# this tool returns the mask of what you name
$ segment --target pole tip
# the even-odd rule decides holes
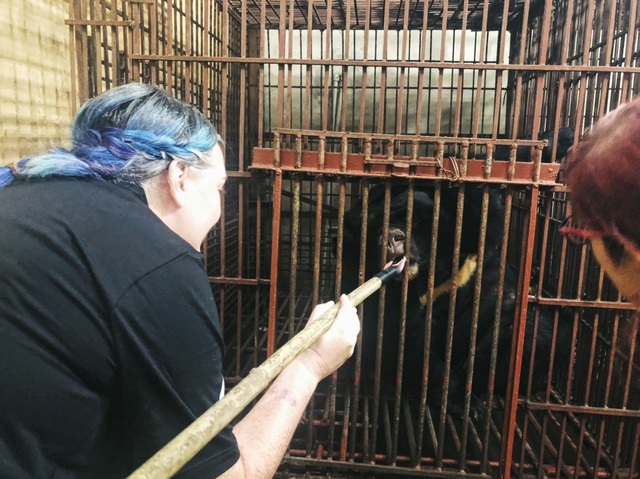
[[[394,267],[398,270],[397,271],[398,274],[402,273],[406,263],[406,256],[402,256],[391,261],[385,265],[384,269],[391,268],[389,267]]]

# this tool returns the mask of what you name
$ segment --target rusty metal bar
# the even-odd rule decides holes
[[[473,305],[471,325],[471,331],[469,341],[469,358],[467,364],[467,373],[465,391],[463,422],[463,427],[461,437],[462,450],[460,456],[461,469],[466,470],[468,430],[470,421],[469,417],[471,401],[477,335],[482,281],[484,269],[484,258],[487,229],[487,224],[489,209],[489,185],[483,186],[483,196],[481,210],[481,217],[478,246],[476,274],[473,297]]]
[[[453,281],[449,294],[449,307],[444,360],[444,369],[438,435],[438,447],[436,457],[436,467],[442,467],[443,462],[445,431],[445,425],[447,413],[448,397],[453,345],[453,338],[456,308],[457,288],[457,284]],[[458,193],[456,213],[456,221],[454,239],[452,265],[452,273],[458,270],[460,258],[460,252],[465,190],[465,185],[461,184],[458,189]]]
[[[529,297],[530,302],[534,300],[540,305],[561,306],[568,306],[603,309],[611,309],[625,311],[636,311],[636,308],[631,303],[625,302],[617,302],[597,299],[595,300],[567,299],[538,297]]]
[[[240,181],[238,185],[238,244],[237,248],[238,268],[236,273],[240,278],[244,273],[244,226],[245,222],[244,201],[245,193],[244,182]],[[238,297],[236,301],[236,306],[238,313],[236,316],[236,320],[238,324],[238,337],[240,337],[240,327],[242,324],[242,306],[244,303],[243,292],[243,288],[238,288]],[[260,222],[260,216],[257,217],[259,224]],[[258,242],[260,242],[260,237],[258,236]],[[258,325],[256,324],[256,330]]]
[[[396,102],[395,133],[402,133],[402,128],[405,85],[406,68],[400,68],[400,76],[398,86]],[[400,60],[403,62],[407,60],[408,41],[409,31],[409,9],[411,1],[404,2],[403,17],[402,42]],[[400,33],[398,30],[396,34]]]
[[[393,430],[391,460],[394,465],[398,451],[398,445],[400,422],[400,411],[402,400],[401,394],[402,392],[405,344],[407,320],[408,275],[404,274],[402,279],[400,309],[401,313],[400,316],[398,346],[397,374],[396,379],[396,393],[394,401]],[[411,244],[411,236],[413,228],[414,185],[411,180],[408,185],[407,195],[406,216],[405,220],[406,224],[405,238],[406,244]],[[388,153],[392,155],[392,147]],[[388,234],[382,237],[387,238]],[[384,251],[386,248],[380,248]]]
[[[293,126],[293,75],[293,65],[291,64],[286,65],[287,75],[287,85],[283,126]],[[294,0],[290,0],[289,7],[288,28],[287,26],[288,46],[286,58],[293,58],[294,56],[293,48],[294,32],[293,28],[294,24]],[[281,4],[286,6],[286,0],[280,0]],[[279,40],[284,44],[284,37]],[[285,97],[280,97],[281,99],[285,99]]]
[[[558,89],[556,105],[557,105],[553,124],[554,126],[554,131],[552,141],[554,145],[558,145],[558,136],[559,130],[558,126],[562,124],[561,113],[562,115],[562,106],[565,100],[566,86],[566,82],[564,76],[558,75]],[[567,60],[571,35],[572,22],[566,21],[568,22],[564,22],[562,47],[560,60],[562,65],[567,65]],[[573,0],[567,0],[567,7],[566,18],[573,18],[574,11],[573,4]],[[554,162],[558,161],[557,154],[557,150],[553,148],[552,153],[551,161]]]
[[[311,125],[312,83],[312,67],[307,65],[308,66],[304,66],[306,75],[305,76],[304,117],[302,124],[304,129],[310,129]],[[307,31],[306,58],[311,58],[313,55],[313,44],[312,40],[313,30],[313,10],[314,0],[308,0],[308,5],[307,18],[311,20],[307,24]]]
[[[161,48],[159,36],[159,32],[162,28],[157,24],[165,13],[159,13],[154,2],[148,7],[149,29],[149,49],[148,54],[157,55]],[[149,64],[150,81],[155,84],[159,84],[159,73],[158,69],[159,65],[156,63],[152,68]],[[141,75],[139,66],[133,66],[140,62],[133,62],[128,56],[127,61],[128,69],[134,72],[134,78],[138,79]],[[143,5],[141,4],[138,9],[140,16],[140,31],[144,28],[143,16],[142,9]],[[143,44],[139,38],[140,44],[138,48],[141,52]],[[204,54],[210,54],[206,50]],[[132,43],[136,41],[132,39]],[[207,108],[202,111],[207,111]],[[140,35],[142,38],[142,31]]]
[[[355,464],[351,461],[343,462],[335,460],[329,460],[322,463],[326,468],[332,470],[339,472],[343,471],[347,473],[356,470],[363,473],[391,475],[396,475],[402,477],[414,477],[456,479],[460,477],[460,472],[456,470],[449,470],[451,471],[431,469],[427,471],[425,470],[401,466],[377,464],[386,458],[377,455],[375,464],[371,463],[361,463]],[[318,464],[318,460],[314,458],[297,457],[287,456],[283,462],[287,464],[306,467],[312,467]],[[463,477],[473,479],[486,479],[487,475],[472,473],[465,473]],[[457,461],[446,460],[445,466],[453,468],[457,466]],[[421,465],[429,467],[433,467],[432,461],[426,461]],[[410,458],[402,458],[407,461]]]
[[[537,216],[536,212],[539,194],[539,188],[532,187],[529,198],[529,211],[527,215],[528,223],[525,229],[525,233],[523,242],[524,250],[521,254],[520,275],[520,289],[517,293],[516,303],[519,308],[516,315],[513,334],[512,351],[513,365],[510,369],[505,409],[505,423],[502,434],[503,442],[501,448],[502,452],[501,463],[501,471],[506,479],[510,479],[513,456],[514,430],[517,408],[517,400],[522,360],[522,348],[524,339],[527,310],[527,292],[529,286],[525,280],[531,276],[532,260],[535,230]]]
[[[256,278],[257,279],[237,277],[221,276],[209,276],[209,282],[215,284],[230,284],[247,286],[268,285],[272,282],[268,279]]]
[[[387,176],[455,180],[474,181],[503,184],[507,183],[514,184],[550,186],[555,185],[559,164],[544,164],[539,181],[533,181],[537,173],[535,163],[519,162],[515,166],[515,173],[510,181],[509,161],[493,161],[491,169],[491,177],[487,177],[486,161],[482,160],[469,160],[461,164],[467,164],[468,170],[464,178],[456,177],[454,172],[459,169],[459,162],[454,158],[444,158],[440,161],[436,158],[421,158],[413,162],[409,157],[395,157],[391,160],[387,157],[377,156],[365,163],[366,154],[352,153],[347,154],[347,171],[341,171],[342,153],[325,153],[325,167],[322,172],[332,175],[365,176],[374,177]],[[306,151],[302,153],[302,167],[294,168],[295,155],[292,150],[278,150],[280,166],[276,166],[275,151],[271,149],[255,148],[251,169],[292,171],[316,175],[320,172],[317,167],[318,152]]]
[[[229,64],[225,62],[221,62],[221,116],[220,120],[222,124],[221,133],[222,140],[225,142],[229,134],[228,129],[228,102],[229,80],[228,70]],[[229,2],[223,0],[222,5],[222,14],[221,18],[222,22],[222,40],[221,51],[224,56],[229,56],[229,18]]]
[[[220,274],[222,277],[226,276],[226,247],[225,247],[227,235],[227,219],[228,215],[226,205],[227,195],[228,195],[227,191],[223,189],[220,194],[221,210],[221,217],[218,223],[220,230],[220,245],[219,256]],[[220,311],[225,311],[226,299],[225,288],[221,288],[219,292],[219,305]],[[220,318],[220,322],[223,330],[224,330],[224,323],[225,319],[223,314]]]
[[[248,57],[244,58],[224,56],[206,56],[164,55],[149,55],[132,55],[131,59],[135,61],[160,62],[205,62],[238,63],[272,65],[288,65],[341,66],[392,68],[420,68],[436,70],[453,68],[451,63],[442,61],[435,61],[421,62],[417,61],[381,60],[374,59],[366,60],[347,60],[324,58],[290,58]],[[471,70],[498,71],[545,72],[609,73],[640,73],[640,67],[628,66],[606,66],[596,65],[592,66],[570,65],[540,65],[512,63],[508,64],[476,63],[455,63],[456,69]]]
[[[275,128],[273,131],[283,135],[323,136],[337,138],[386,140],[405,141],[434,142],[439,141],[448,144],[461,144],[464,142],[478,144],[495,145],[543,147],[547,143],[543,140],[511,139],[467,138],[459,138],[448,136],[439,136],[416,134],[376,133],[361,132],[310,130],[287,128]]]
[[[552,378],[556,341],[557,326],[559,318],[558,312],[556,309],[554,323],[555,326],[553,334],[551,347],[549,353],[549,366],[547,372],[547,384],[545,390],[545,397],[548,402]],[[534,319],[533,341],[531,347],[531,354],[529,358],[529,364],[533,365],[535,360],[540,316],[540,308],[536,308]],[[542,228],[541,241],[542,245],[547,245],[549,238],[549,222],[551,205],[551,201],[546,201],[545,208],[544,223]],[[543,279],[545,271],[547,250],[543,248],[540,257],[538,261],[539,267],[538,277]],[[526,379],[527,383],[526,396],[528,400],[531,396],[531,390],[533,379],[534,368],[530,367],[528,376]],[[543,296],[543,283],[540,279],[537,285],[536,298]],[[529,304],[529,297],[527,301]]]
[[[285,47],[286,47],[286,27],[287,5],[285,0],[279,0],[278,35],[278,58],[286,61],[278,63],[277,90],[277,103],[275,107],[277,111],[276,123],[277,127],[282,127],[286,126],[284,120],[285,96],[284,92],[285,84],[285,68],[292,63],[290,63],[291,58],[287,58]]]
[[[347,109],[349,74],[349,70],[347,65],[343,65],[342,71],[341,109],[339,127],[342,131],[346,129],[347,115]],[[351,18],[354,0],[346,0],[346,13],[344,29],[342,33],[344,40],[343,53],[342,55],[344,59],[350,59],[351,26]]]
[[[338,197],[338,218],[344,219],[346,193],[344,179],[340,177]],[[331,404],[336,405],[337,381],[337,371],[331,375]],[[338,221],[338,244],[342,246],[344,234],[344,221]],[[331,454],[333,451],[335,427],[331,427],[329,431],[329,453]],[[346,435],[348,431],[345,429],[341,439],[339,449],[344,454],[346,459]],[[332,407],[329,412],[329,424],[335,424],[336,407]],[[346,142],[342,142],[341,148],[344,161],[346,161]],[[341,281],[336,281],[335,297],[338,298],[341,292],[337,287]],[[337,266],[337,274],[342,272],[341,266]],[[346,168],[346,164],[342,164],[340,169]],[[342,255],[340,255],[338,263],[341,264]],[[348,412],[345,408],[345,415]]]
[[[605,28],[607,35],[604,46],[603,51],[600,56],[600,62],[605,65],[615,64],[612,57],[614,36],[616,32],[615,26],[617,9],[615,4],[607,3],[601,3],[605,9],[605,11],[608,10],[609,20]],[[603,98],[599,105],[598,112],[598,118],[601,118],[609,109],[613,109],[616,105],[609,105],[608,96],[603,94]],[[604,92],[609,92],[609,75],[603,75],[599,91]]]
[[[487,410],[491,411],[493,408],[495,381],[499,335],[499,327],[501,319],[501,307],[504,296],[504,289],[506,272],[509,237],[509,227],[511,223],[512,208],[513,202],[513,190],[511,186],[508,186],[505,195],[504,203],[505,213],[503,227],[504,232],[500,252],[500,267],[495,312],[493,326],[493,332],[489,372],[489,383],[487,387]],[[488,472],[489,461],[488,457],[489,447],[489,438],[492,427],[491,415],[488,414],[484,422],[484,438],[482,454],[482,472]],[[502,436],[498,437],[502,442]]]
[[[425,419],[428,420],[429,431],[432,439],[432,443],[438,444],[435,431],[427,404],[427,392],[429,377],[430,351],[432,340],[433,306],[433,302],[429,301],[425,309],[425,337],[423,354],[424,360],[422,378],[422,393],[420,405],[417,442],[418,446],[417,453],[418,458],[422,456],[422,447],[423,443]],[[433,210],[431,244],[429,255],[429,270],[427,280],[427,296],[432,298],[435,285],[435,265],[440,214],[441,200],[441,183],[437,182],[435,185]]]
[[[364,66],[362,71],[361,86],[359,120],[359,125],[358,132],[364,132],[366,105],[367,80],[368,72],[367,66]],[[366,63],[368,59],[370,25],[371,7],[371,0],[366,0],[364,25],[363,54],[363,59]]]
[[[372,423],[372,444],[371,451],[376,452],[379,414],[381,390],[381,378],[382,342],[382,335],[384,327],[384,308],[386,297],[386,288],[380,288],[378,303],[377,331],[374,382],[373,416]],[[388,179],[385,183],[385,190],[383,216],[383,229],[381,233],[381,237],[388,237],[390,213],[390,205],[391,193]],[[386,252],[381,248],[380,264],[386,263]],[[363,210],[362,218],[364,222],[368,217],[368,210]],[[389,445],[390,439],[385,442]]]
[[[175,18],[174,4],[173,0],[167,0],[166,10],[162,9],[165,16],[166,23],[165,27],[166,41],[165,51],[169,51],[175,54],[174,49],[174,36],[173,25],[175,25]],[[165,79],[166,88],[171,91],[173,88],[174,75],[173,74],[174,62],[169,62],[166,64]]]
[[[418,68],[417,101],[415,120],[415,131],[418,135],[423,131],[422,124],[422,99],[424,84],[424,78],[425,68]],[[427,44],[428,8],[423,8],[422,28],[420,31],[420,55],[419,60],[421,63],[426,61]],[[427,128],[428,126],[428,120],[427,122]]]
[[[515,94],[513,94],[513,113],[507,116],[513,117],[506,127],[512,138],[517,134],[521,111],[522,104],[523,76],[523,69],[519,68],[514,72],[515,78]],[[526,49],[527,26],[529,22],[530,6],[530,0],[525,0],[522,12],[523,17],[519,40],[520,42],[517,59],[520,64],[524,63],[525,59]],[[503,26],[501,32],[502,36],[506,34],[506,27],[504,24],[504,14],[508,11],[506,1],[503,10]],[[498,115],[500,104],[495,104],[494,115]],[[494,124],[493,135],[497,135],[498,129]],[[496,102],[500,101],[497,96]]]
[[[300,226],[300,178],[296,175],[293,179],[293,195],[291,205],[290,242],[289,275],[289,299],[297,298],[296,291],[297,282],[299,238]],[[294,301],[290,301],[288,314],[289,332],[291,338],[295,333],[293,321],[296,316],[296,310]]]
[[[634,23],[637,17],[638,7],[638,2],[630,2],[630,8],[627,23],[627,39],[636,37],[636,32],[633,28],[638,28],[638,25]],[[634,59],[633,42],[627,40],[626,46],[624,65],[631,65]],[[621,93],[621,99],[626,99],[630,98],[629,91],[630,75],[624,74]]]
[[[596,67],[589,64],[589,51],[591,44],[594,31],[591,27],[593,23],[596,0],[589,0],[587,8],[587,16],[585,20],[583,48],[582,51],[582,63],[590,70]],[[580,113],[576,120],[575,131],[582,131],[584,118],[582,115],[585,106],[586,98],[588,75],[586,71],[581,74],[579,84],[578,102],[575,110]]]
[[[311,298],[312,304],[318,304],[320,301],[319,287],[320,275],[320,246],[322,231],[323,195],[324,179],[320,174],[316,179],[315,230],[313,262],[313,290]],[[306,446],[305,451],[307,457],[311,455],[313,446],[313,434],[314,428],[312,420],[308,420],[306,427]],[[315,406],[315,394],[309,401],[306,414],[308,418],[313,418],[313,414]]]
[[[265,44],[266,28],[266,0],[261,0],[260,5],[260,33],[258,43],[259,45],[258,50],[261,57],[262,58],[268,57]],[[264,92],[264,68],[260,68],[258,71],[258,90],[261,94],[258,94],[258,117],[263,120],[264,117],[264,95],[260,92]],[[258,121],[257,144],[263,147],[264,143],[264,130],[263,121]],[[249,61],[248,58],[243,58],[242,60],[246,65]]]
[[[117,28],[113,26],[110,28],[103,28],[103,46],[105,53],[106,62],[105,67],[105,88],[109,89],[113,86],[117,85],[117,76],[118,54],[119,50]],[[116,0],[112,4],[111,15],[114,19],[118,19],[118,1]],[[101,7],[102,11],[101,13],[103,18],[107,18],[107,7],[103,1]],[[109,38],[110,34],[113,41],[110,45]],[[122,10],[122,15],[125,16],[125,9]]]
[[[184,20],[183,27],[184,29],[182,42],[185,55],[189,56],[192,55],[192,25],[193,21],[192,14],[192,4],[191,0],[183,0],[184,4]],[[184,62],[184,76],[183,80],[184,100],[192,104],[191,79],[191,62]],[[222,131],[221,136],[225,139],[226,129],[226,115],[222,115]]]
[[[436,107],[436,120],[434,128],[434,132],[436,136],[440,136],[441,130],[442,105],[443,77],[444,68],[438,70],[437,92]],[[444,16],[440,32],[441,34],[441,40],[439,56],[438,58],[439,62],[444,62],[445,52],[445,42],[447,27],[446,29],[447,17]],[[443,9],[444,11],[448,10],[448,1],[444,0],[443,5]]]
[[[262,235],[262,219],[263,215],[262,210],[262,201],[258,200],[256,203],[256,222],[255,226],[256,230],[256,239],[254,247],[256,252],[255,265],[255,276],[259,282],[262,275],[262,247],[261,243]],[[254,331],[258,331],[262,315],[259,307],[255,307],[253,316],[254,324]],[[254,302],[257,306],[260,304],[261,288],[255,286],[254,291]],[[258,355],[258,345],[254,343],[253,365],[256,366],[259,364]],[[262,198],[262,185],[259,184],[255,186],[257,187],[256,198]]]
[[[593,406],[585,405],[585,406],[544,402],[537,402],[525,400],[521,400],[522,405],[527,409],[533,411],[561,412],[579,415],[588,414],[599,416],[613,416],[631,418],[640,418],[640,410],[623,408],[617,408],[605,406]]]
[[[95,69],[94,90],[92,96],[103,92],[102,70],[104,63],[104,57],[100,39],[100,34],[102,30],[99,25],[87,25],[90,39],[96,59]],[[88,13],[91,18],[97,18],[97,11],[99,11],[100,7],[98,0],[90,0],[88,6]],[[102,22],[101,20],[88,20],[89,23]]]
[[[538,48],[538,64],[543,65],[547,63],[547,55],[550,35],[552,11],[553,5],[549,2],[545,2],[544,9],[540,38],[540,44]],[[533,138],[537,138],[540,131],[540,123],[538,120],[542,115],[542,101],[538,100],[543,98],[544,86],[544,77],[538,74],[535,79],[535,98],[539,101],[535,101],[533,111],[533,121],[531,133]]]
[[[324,32],[325,40],[323,61],[328,62],[324,64],[323,90],[322,99],[321,126],[323,130],[328,130],[329,98],[330,72],[332,66],[339,64],[339,61],[334,60],[332,57],[332,38],[333,30],[332,13],[333,1],[327,2],[326,15],[326,28]],[[330,144],[332,149],[333,144]]]
[[[463,95],[463,83],[465,70],[461,68],[457,72],[456,102],[453,113],[453,129],[452,136],[457,137],[459,134],[459,129],[460,125]],[[460,29],[460,48],[459,46],[460,63],[465,63],[465,51],[467,30],[466,32],[467,24],[468,0],[462,0],[462,25]],[[455,31],[453,33],[455,36]]]
[[[484,71],[479,69],[476,85],[476,97],[471,122],[471,136],[476,137],[478,133],[478,125],[480,117],[482,93],[482,87],[484,78]],[[489,0],[483,0],[483,8],[481,34],[480,47],[480,55],[477,63],[482,64],[486,62],[486,55],[487,33],[486,29],[488,20],[488,16]],[[497,93],[496,98],[501,97],[501,74],[499,74],[496,84]],[[504,41],[500,41],[499,61],[503,59]],[[497,100],[494,100],[494,109],[500,106],[495,104]],[[496,133],[492,138],[498,137]],[[494,118],[498,118],[496,115]]]
[[[320,294],[319,290],[321,263],[321,247],[323,214],[323,209],[324,179],[322,175],[318,175],[315,180],[316,186],[316,210],[315,217],[313,257],[313,287],[312,296],[314,303],[320,302]],[[337,285],[336,289],[341,289],[340,279],[341,277],[341,263],[338,259],[337,264],[336,279]],[[342,242],[338,240],[337,245],[337,249],[336,256],[341,257]],[[343,222],[340,216],[339,223]]]
[[[362,327],[356,347],[354,371],[354,409],[351,433],[351,439],[350,450],[351,458],[355,458],[356,453],[357,422],[361,382],[362,354]],[[359,252],[358,271],[358,285],[364,284],[365,278],[365,270],[367,250],[368,220],[366,220],[369,207],[369,185],[367,179],[362,184],[361,201],[363,216],[361,222],[361,234],[360,241],[361,247]],[[368,460],[368,451],[369,443],[367,418],[368,404],[364,403],[364,407],[365,418],[364,425],[363,450],[365,460]],[[364,311],[363,305],[358,305],[358,315],[363,325]],[[341,278],[340,273],[336,277]],[[337,244],[341,245],[340,240]]]
[[[72,77],[71,88],[71,105],[72,113],[75,114],[78,109],[78,101],[82,102],[88,97],[87,90],[87,65],[80,59],[84,59],[83,52],[86,50],[83,44],[83,39],[86,35],[81,35],[79,29],[69,25],[69,36],[70,48],[73,53],[70,55],[71,73]],[[69,2],[69,15],[71,19],[75,19],[80,18],[82,11],[80,1]]]
[[[382,66],[379,85],[376,81],[379,96],[377,124],[376,132],[381,133],[385,132],[385,114],[386,100],[387,78],[388,71],[386,66]],[[383,37],[382,42],[382,58],[384,62],[388,59],[389,18],[388,13],[384,14],[382,33]],[[390,12],[390,0],[384,0],[384,12]]]
[[[360,245],[361,243],[358,265],[358,285],[363,284],[365,279],[366,262],[368,229],[369,193],[369,184],[366,179],[362,184],[361,201],[362,209]],[[362,353],[362,327],[356,349],[356,363],[354,368],[356,397],[361,383]],[[364,423],[363,450],[364,458],[366,461],[370,460],[369,455],[370,445],[368,421],[368,402],[364,404],[365,419]],[[358,310],[358,315],[362,325],[364,317],[364,310],[363,305],[359,305]],[[354,420],[352,432],[352,441],[354,442],[352,456],[355,457],[355,427],[356,425]],[[375,452],[375,441],[370,449]]]
[[[282,192],[282,172],[277,171],[274,173],[273,190],[273,211],[272,230],[275,234],[272,235],[271,253],[271,269],[270,273],[271,283],[269,298],[269,303],[271,306],[269,309],[268,332],[267,353],[270,356],[275,350],[275,337],[277,330],[277,322],[276,311],[273,305],[277,305],[277,294],[278,290],[277,286],[278,272],[279,246],[279,241],[281,222]]]

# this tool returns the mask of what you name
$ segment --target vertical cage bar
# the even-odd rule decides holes
[[[185,12],[184,13],[184,32],[183,49],[186,56],[193,55],[194,47],[198,48],[193,43],[193,21],[192,0],[184,0],[185,4],[184,5]],[[193,103],[192,83],[192,67],[191,62],[184,62],[184,100],[190,103]]]
[[[638,30],[638,2],[631,1],[629,4],[629,13],[627,19],[627,29],[625,37],[626,41],[626,46],[624,64],[626,66],[631,66],[634,62],[634,50],[634,43]],[[621,99],[626,100],[631,98],[630,93],[630,82],[632,74],[623,74],[621,95]]]
[[[265,113],[264,108],[264,81],[265,67],[269,65],[266,65],[259,68],[258,75],[258,109],[257,142],[258,146],[264,146],[264,119]],[[266,35],[266,0],[260,0],[260,31],[258,45],[258,53],[261,58],[267,58],[267,47],[265,43]]]
[[[354,410],[351,431],[351,441],[350,446],[351,458],[354,458],[356,453],[356,443],[358,410],[360,395],[361,385],[362,351],[362,327],[361,327],[355,353],[355,364],[353,368],[354,374]],[[361,224],[361,247],[359,252],[358,267],[358,286],[362,285],[365,280],[365,269],[367,249],[368,223],[363,216]],[[367,406],[366,402],[363,407],[365,419],[363,421],[364,432],[362,441],[363,451],[363,460],[368,461],[368,423]],[[369,184],[367,180],[363,181],[361,196],[362,211],[368,211],[369,199]],[[364,305],[360,304],[357,308],[361,326],[363,323]]]
[[[433,301],[428,301],[425,310],[425,337],[423,353],[424,360],[422,376],[422,392],[420,404],[419,420],[417,442],[418,446],[417,453],[418,458],[422,456],[425,420],[426,419],[428,424],[430,436],[433,444],[438,444],[430,410],[428,409],[427,400],[429,377],[430,355],[432,340],[433,306]],[[435,183],[432,225],[432,234],[430,239],[429,268],[426,293],[428,298],[432,298],[435,287],[435,264],[437,249],[437,242],[439,226],[441,199],[441,182]]]
[[[349,67],[346,62],[342,67],[341,90],[341,98],[340,117],[339,128],[342,132],[347,130],[347,109],[348,99],[349,71]],[[342,33],[344,38],[344,42],[342,54],[342,58],[346,60],[351,59],[350,53],[351,35],[351,26],[352,4],[353,0],[347,0],[344,24],[344,29]]]
[[[446,424],[448,401],[449,384],[451,368],[455,313],[456,309],[457,285],[454,281],[449,293],[449,308],[446,337],[442,393],[438,432],[438,444],[436,460],[436,467],[443,467],[444,444],[446,429]],[[453,250],[454,251],[451,266],[453,275],[457,271],[460,258],[460,252],[462,229],[462,225],[465,190],[466,185],[463,182],[459,187],[458,191],[455,232]]]
[[[284,121],[283,125],[289,128],[293,127],[293,70],[294,66],[289,62],[286,67],[287,78],[286,87],[286,97],[281,97],[281,101],[284,101],[284,109],[283,113],[284,117],[283,121]],[[294,0],[290,0],[288,10],[289,12],[287,30],[287,56],[283,58],[294,59],[294,54],[293,44],[294,38],[294,25],[295,7]],[[286,6],[286,0],[280,0],[280,2]],[[285,41],[284,37],[281,42]]]
[[[485,71],[481,69],[477,71],[476,96],[471,123],[471,136],[475,138],[478,134],[481,105],[481,101],[483,96],[483,90],[482,86],[485,78]],[[488,15],[488,11],[489,5],[488,0],[483,0],[483,7],[481,33],[479,64],[484,64],[486,61],[486,49],[488,33],[487,31]],[[496,98],[494,101],[494,110],[496,106],[497,99],[501,97],[501,90],[502,84],[501,80],[502,76],[502,71],[497,71],[496,90],[497,88]],[[504,36],[501,36],[498,62],[502,62],[504,57],[502,51],[505,43]],[[494,124],[496,118],[498,118],[497,114],[494,114]]]
[[[458,137],[460,128],[462,109],[463,95],[463,84],[465,73],[465,69],[461,68],[457,70],[456,99],[453,122],[453,128],[452,137]],[[465,53],[467,30],[467,24],[468,0],[462,0],[462,25],[460,29],[460,36],[459,59],[460,63],[465,63]]]
[[[511,473],[511,466],[513,459],[512,453],[515,436],[515,426],[517,407],[517,401],[519,385],[519,377],[522,359],[522,347],[524,338],[528,301],[528,285],[524,279],[531,278],[532,259],[536,217],[536,212],[539,196],[539,191],[538,187],[532,187],[528,198],[529,208],[527,216],[528,222],[524,239],[525,250],[521,255],[520,282],[520,287],[517,293],[519,298],[516,302],[519,308],[516,314],[511,356],[513,359],[509,374],[509,386],[505,400],[505,423],[503,427],[502,440],[501,471],[506,479],[510,479]]]
[[[384,308],[386,297],[386,288],[383,286],[380,290],[378,301],[377,332],[376,345],[375,368],[373,407],[371,450],[374,454],[376,450],[377,439],[379,424],[379,416],[381,397],[381,377],[380,373],[381,369],[382,349],[382,332],[384,328]],[[390,207],[391,193],[390,184],[388,180],[384,184],[385,187],[382,229],[381,236],[387,238],[389,231]],[[386,257],[382,248],[380,259],[380,264],[384,264]],[[368,211],[363,210],[363,222],[368,216]],[[387,454],[390,454],[389,447],[390,439],[387,439]],[[384,400],[384,409],[387,410],[387,404]]]
[[[465,391],[463,421],[461,437],[460,470],[466,470],[467,466],[467,450],[470,421],[470,408],[472,396],[476,345],[480,305],[480,298],[482,286],[482,281],[484,269],[484,261],[485,245],[487,230],[487,223],[489,211],[489,186],[484,184],[481,211],[481,218],[477,256],[476,276],[475,280],[473,296],[473,307],[471,323],[471,332],[469,340],[469,357],[467,365],[466,387]]]
[[[312,94],[312,76],[313,66],[308,65],[304,67],[305,71],[305,86],[303,126],[304,129],[311,129],[311,116]],[[313,12],[314,0],[308,0],[307,17],[308,21],[307,26],[306,58],[313,58]]]
[[[613,48],[617,7],[617,2],[604,2],[603,23],[605,14],[608,13],[608,22],[605,27],[606,37],[605,44],[602,49],[600,59],[600,65],[607,65],[616,64],[613,55]],[[610,108],[613,109],[616,105],[609,105],[610,96],[607,94],[600,102],[598,109],[598,118],[601,118]],[[601,85],[599,88],[602,92],[610,93],[610,88],[609,84],[610,74],[603,74]]]
[[[275,339],[277,332],[277,313],[278,273],[279,245],[281,222],[282,194],[282,172],[278,170],[274,174],[273,199],[273,208],[271,258],[269,308],[267,352],[268,356],[272,355],[275,350]],[[276,134],[274,140],[274,152],[276,164],[279,166],[280,143],[279,139],[279,135]]]
[[[367,89],[368,67],[366,65],[362,68],[361,87],[360,99],[359,122],[358,132],[364,132],[365,126],[366,101],[367,97]],[[371,14],[371,0],[366,0],[365,7],[365,12],[363,36],[363,59],[364,61],[368,60],[369,52],[369,45]]]
[[[330,399],[331,408],[328,412],[329,428],[329,457],[333,457],[334,453],[336,415],[337,395],[338,386],[337,381],[337,371],[331,375]],[[338,218],[344,219],[345,210],[346,190],[344,177],[340,177],[338,187]],[[341,139],[341,145],[340,150],[341,154],[340,171],[346,171],[348,147],[347,139],[344,135]],[[348,429],[343,428],[338,447],[339,460],[346,460],[346,446]],[[344,220],[338,221],[337,241],[339,245],[342,245],[344,237]],[[338,286],[341,286],[341,282],[337,280],[334,292],[334,297],[338,298],[341,292]],[[343,411],[345,415],[344,421],[347,421],[349,409],[346,403]],[[340,263],[344,252],[340,246],[339,264]],[[342,271],[341,266],[337,266],[337,274],[341,275]],[[345,397],[348,402],[348,396]]]

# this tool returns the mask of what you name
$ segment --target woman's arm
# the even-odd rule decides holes
[[[319,382],[345,362],[353,352],[360,328],[356,310],[344,294],[340,299],[341,307],[331,328],[315,343],[294,360],[275,380],[259,401],[241,421],[233,428],[240,452],[240,460],[220,477],[224,479],[248,478],[256,479],[273,477],[284,455],[302,415]],[[331,302],[317,306],[312,313],[309,322],[313,321],[332,305]]]

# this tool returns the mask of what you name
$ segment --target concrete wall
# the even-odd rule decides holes
[[[39,153],[59,144],[68,145],[69,128],[72,115],[71,106],[71,76],[68,27],[64,23],[68,16],[69,0],[0,0],[0,45],[0,150],[0,164],[9,163],[27,155]]]

